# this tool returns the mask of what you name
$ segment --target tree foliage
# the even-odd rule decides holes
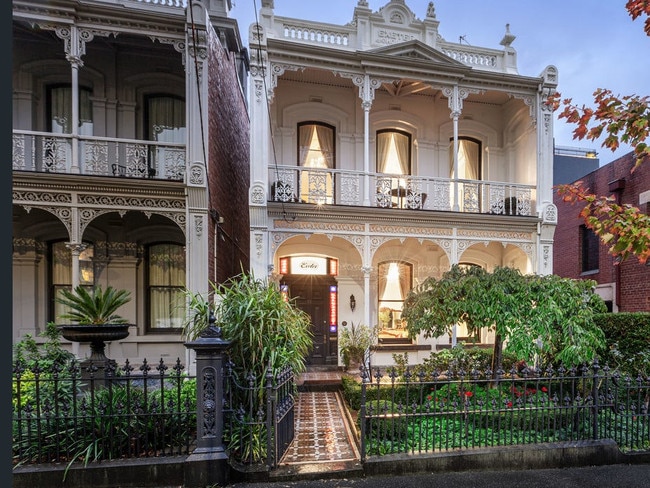
[[[579,184],[574,185],[563,185],[558,188],[558,193],[562,196],[563,200],[572,204],[585,203],[579,215],[584,220],[586,225],[596,233],[604,244],[608,245],[610,254],[624,259],[631,255],[635,255],[641,263],[646,263],[650,257],[650,216],[642,212],[638,208],[628,204],[618,204],[613,197],[592,195]]]
[[[195,340],[207,329],[210,312],[214,313],[216,324],[221,330],[223,338],[232,342],[229,348],[229,355],[240,371],[254,374],[258,381],[263,384],[267,366],[275,374],[285,366],[290,365],[296,374],[305,371],[305,360],[313,344],[310,317],[292,302],[286,301],[276,285],[256,278],[252,273],[243,272],[221,284],[211,283],[212,291],[208,297],[186,290],[187,308],[183,331],[183,335],[190,340]]]
[[[605,135],[602,145],[614,151],[623,143],[628,144],[633,147],[636,163],[632,171],[644,162],[650,160],[650,97],[635,95],[614,95],[611,90],[600,88],[593,93],[595,108],[574,105],[571,98],[562,99],[559,93],[553,94],[546,102],[556,110],[563,108],[558,117],[576,126],[573,132],[573,138],[580,140],[586,138],[593,141]],[[593,195],[579,182],[574,185],[559,185],[558,191],[566,202],[585,204],[580,213],[587,227],[591,228],[609,248],[612,255],[625,259],[630,255],[634,255],[644,264],[650,256],[650,219],[637,208],[630,205],[619,205],[612,197]],[[646,0],[628,0],[625,7],[633,20],[645,16],[644,32],[650,37],[650,2]]]
[[[406,297],[402,316],[407,320],[409,335],[413,338],[422,333],[426,337],[435,337],[450,333],[454,324],[464,322],[471,333],[483,328],[493,329],[496,334],[493,367],[500,367],[501,344],[505,342],[505,350],[515,355],[520,360],[531,361],[536,355],[545,361],[574,365],[592,360],[604,343],[603,332],[594,324],[593,314],[605,310],[604,302],[594,291],[594,282],[590,280],[574,280],[556,276],[522,275],[520,271],[507,267],[498,267],[491,273],[479,267],[463,267],[455,265],[439,279],[429,278]]]

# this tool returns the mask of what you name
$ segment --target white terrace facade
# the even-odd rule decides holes
[[[210,126],[208,107],[210,59],[215,48],[228,51],[241,78],[237,89],[245,110],[245,59],[236,22],[228,17],[230,0],[194,1],[192,9],[182,0],[58,0],[53,2],[13,0],[13,341],[27,334],[38,336],[50,320],[60,322],[61,307],[54,299],[61,288],[98,285],[129,289],[132,300],[118,312],[135,325],[127,339],[108,345],[107,356],[135,361],[184,358],[186,353],[180,333],[184,312],[183,287],[200,293],[208,290],[210,256],[219,251],[211,238],[210,199],[207,174],[211,171]],[[87,345],[69,345],[81,357],[87,354]]]
[[[392,354],[408,352],[412,364],[434,351],[469,337],[460,325],[450,337],[408,339],[400,316],[405,295],[429,276],[438,277],[453,264],[515,267],[526,273],[551,274],[556,210],[552,203],[553,115],[543,102],[557,86],[557,70],[550,65],[538,76],[519,75],[512,35],[507,26],[499,50],[446,42],[439,34],[434,5],[416,15],[403,0],[391,0],[374,12],[365,0],[359,0],[346,26],[275,16],[273,0],[262,0],[258,24],[250,27],[251,87],[250,102],[251,132],[251,264],[256,276],[270,276],[313,317],[314,345],[311,363],[338,364],[337,333],[353,322],[379,326],[379,343],[372,360],[376,364],[390,364]],[[472,339],[485,346],[494,340],[488,330]]]

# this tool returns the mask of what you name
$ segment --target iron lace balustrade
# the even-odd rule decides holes
[[[465,213],[478,213],[514,216],[536,216],[536,194],[534,185],[478,180],[459,180],[411,175],[397,175],[381,173],[365,173],[358,171],[312,168],[297,166],[279,166],[269,169],[268,201],[286,203],[304,203],[322,205],[364,206],[366,185],[368,189],[368,204],[373,207],[419,210],[452,211],[456,203],[455,195],[458,194],[458,211]]]
[[[161,179],[175,181],[184,181],[186,168],[185,145],[164,143],[151,141],[84,136],[78,136],[79,161],[72,160],[74,138],[68,134],[58,134],[42,132],[13,130],[13,141],[12,166],[14,171],[26,171],[68,174],[78,174],[96,176],[109,176],[146,179]]]

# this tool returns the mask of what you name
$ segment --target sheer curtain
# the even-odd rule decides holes
[[[477,180],[480,178],[479,171],[479,144],[474,141],[463,139],[459,139],[458,144],[458,164],[459,172],[458,179],[464,179]],[[453,142],[450,145],[450,173],[451,179],[455,177],[454,173]]]
[[[391,138],[389,133],[377,133],[377,172],[381,173],[385,173],[388,165],[388,154],[390,146]]]
[[[176,143],[181,143],[185,142],[185,101],[179,98],[168,96],[152,96],[148,98],[147,110],[148,126],[148,135],[149,139],[161,142]]]
[[[317,125],[316,127],[315,125],[317,137],[320,147],[321,153],[327,168],[334,168],[334,154],[333,150],[334,144],[332,130],[327,127]]]
[[[54,133],[67,134],[72,134],[72,91],[71,86],[59,86],[49,88],[51,118],[49,130]],[[79,88],[79,134],[84,135],[92,135],[92,125],[93,121],[92,110],[92,103],[90,99],[91,93],[89,89],[85,88]]]
[[[400,171],[402,175],[406,175],[410,174],[410,163],[409,159],[410,141],[408,137],[402,134],[394,133],[393,132],[392,136],[395,146],[397,154]]]
[[[313,125],[301,125],[299,131],[299,166],[308,166],[308,159],[310,152],[310,147],[311,141],[313,137],[315,126]]]
[[[177,328],[181,326],[185,311],[184,295],[182,289],[185,283],[185,246],[174,244],[157,244],[149,247],[149,283],[150,305],[150,328]]]
[[[384,173],[406,175],[410,174],[410,139],[408,135],[393,131],[377,132],[377,172]]]

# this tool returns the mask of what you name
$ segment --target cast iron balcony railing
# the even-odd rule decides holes
[[[91,136],[78,136],[76,140],[77,148],[73,148],[75,141],[72,135],[30,131],[13,130],[13,171],[26,171],[99,176],[114,176],[132,178],[152,178],[179,181],[184,181],[186,166],[185,145],[142,140],[123,139]],[[72,149],[77,149],[78,159],[75,165]]]
[[[505,182],[442,178],[425,176],[405,175],[395,175],[335,169],[320,169],[292,166],[278,166],[269,169],[269,179],[270,183],[268,200],[272,202],[325,204],[420,210],[453,211],[457,202],[457,211],[468,213],[485,213],[501,215],[536,216],[536,186]],[[368,184],[368,201],[364,203],[364,188]]]

